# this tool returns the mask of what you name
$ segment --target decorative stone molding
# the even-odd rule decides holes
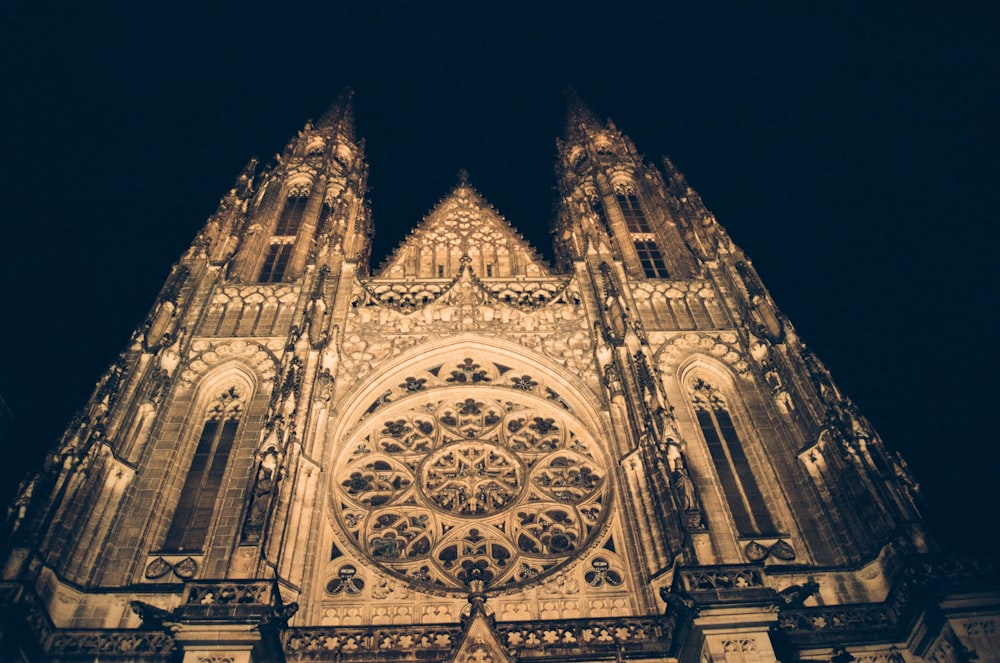
[[[193,357],[185,369],[180,372],[180,382],[190,385],[216,365],[234,358],[238,359],[252,367],[259,379],[268,380],[275,378],[279,364],[278,357],[282,352],[285,344],[282,340],[274,339],[263,345],[255,341],[242,339],[219,342],[203,339],[196,339],[192,344]]]
[[[674,583],[682,590],[690,594],[707,591],[761,589],[766,588],[763,571],[759,567],[736,565],[724,565],[726,566],[683,567],[679,568]]]
[[[284,651],[288,660],[336,660],[343,657],[357,656],[360,660],[377,655],[381,652],[391,652],[396,660],[408,661],[442,659],[450,654],[461,633],[460,627],[434,627],[413,626],[390,628],[363,628],[341,627],[313,628],[291,628],[283,635]]]
[[[761,563],[769,557],[786,562],[792,561],[796,559],[796,552],[788,542],[780,539],[769,544],[756,541],[751,541],[744,546],[744,555],[750,562]]]
[[[60,630],[54,634],[47,649],[48,655],[56,657],[88,657],[88,660],[116,660],[121,658],[146,661],[169,661],[175,646],[171,636],[161,632],[132,630],[118,631],[96,630],[91,631],[77,630]]]
[[[722,641],[723,650],[726,654],[735,653],[742,653],[755,652],[757,649],[756,643],[754,639],[744,638],[739,639],[725,640]]]
[[[199,566],[197,561],[190,556],[170,556],[169,560],[161,556],[157,556],[148,562],[143,575],[146,580],[162,582],[170,580],[169,575],[175,576],[178,580],[187,580],[193,578],[197,573]]]
[[[750,366],[747,356],[739,345],[738,337],[735,332],[699,333],[691,332],[673,335],[655,332],[650,334],[650,344],[658,348],[656,352],[658,365],[662,373],[667,376],[674,376],[682,361],[692,355],[702,354],[716,359],[730,366],[737,375],[746,378],[750,378]]]
[[[670,645],[670,630],[663,616],[642,618],[594,619],[546,622],[543,626],[523,623],[500,623],[496,625],[496,632],[502,642],[518,661],[555,656],[563,657],[576,656],[585,659],[589,656],[596,657],[603,653],[626,652],[633,655],[646,651],[667,652]]]

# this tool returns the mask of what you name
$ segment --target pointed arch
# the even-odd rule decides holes
[[[756,440],[748,426],[740,426],[741,419],[745,421],[743,404],[739,401],[734,379],[727,369],[706,358],[695,356],[679,372],[681,388],[696,425],[728,510],[740,536],[775,534],[777,530],[771,509],[767,505],[758,476],[764,476],[763,469],[752,463],[750,447]]]
[[[334,433],[338,439],[349,433],[365,415],[366,410],[383,397],[388,403],[405,390],[406,378],[422,367],[442,362],[444,358],[453,358],[460,362],[470,355],[488,357],[493,361],[512,368],[511,376],[523,377],[524,370],[529,369],[546,378],[556,394],[547,392],[544,385],[538,391],[554,402],[565,401],[565,407],[576,414],[594,431],[600,430],[603,436],[611,437],[597,413],[602,409],[596,396],[579,377],[574,376],[556,361],[515,342],[481,336],[471,333],[464,333],[418,345],[377,367],[380,379],[361,383],[344,397],[340,424]]]
[[[189,422],[181,447],[186,450],[178,464],[186,469],[178,479],[180,490],[163,539],[162,550],[174,552],[202,551],[206,544],[224,481],[243,432],[243,415],[257,391],[257,380],[255,375],[239,361],[230,361],[205,375],[198,386],[187,418]]]

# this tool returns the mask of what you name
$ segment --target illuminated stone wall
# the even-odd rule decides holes
[[[374,274],[368,268],[372,222],[366,197],[367,168],[346,98],[294,136],[278,160],[262,168],[251,161],[172,273],[147,317],[34,479],[24,484],[11,512],[11,536],[2,589],[5,654],[27,660],[244,661],[574,660],[723,661],[817,660],[958,661],[974,649],[981,661],[996,660],[996,573],[987,562],[934,556],[916,505],[917,484],[783,316],[748,260],[668,160],[658,169],[641,158],[627,136],[574,102],[558,152],[559,207],[554,227],[556,264],[548,265],[463,176]]]

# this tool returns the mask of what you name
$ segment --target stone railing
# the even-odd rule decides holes
[[[641,654],[667,654],[672,643],[672,622],[665,616],[631,618],[613,618],[536,622],[522,622],[500,623],[495,626],[501,642],[517,661],[541,659],[579,660],[583,658],[602,658],[619,652],[625,656]]]
[[[496,624],[495,631],[501,643],[517,661],[529,661],[543,658],[553,660],[580,660],[584,658],[614,658],[616,651],[628,655],[642,653],[666,653],[670,646],[669,627],[663,617],[572,620],[553,622],[509,622]],[[411,626],[288,628],[283,637],[285,655],[288,661],[422,661],[445,660],[452,654],[462,635],[462,628],[458,625],[415,625]]]
[[[173,638],[165,633],[154,631],[122,630],[60,630],[53,635],[46,649],[50,657],[85,657],[89,660],[107,660],[122,659],[149,661],[170,661],[174,646]]]
[[[767,586],[764,570],[761,566],[747,565],[720,565],[716,566],[679,567],[670,592],[687,595],[700,604],[720,602],[774,601],[775,591]]]
[[[332,661],[371,660],[377,659],[381,661],[442,660],[451,653],[461,634],[461,628],[456,625],[431,626],[427,625],[411,626],[363,627],[317,627],[289,628],[283,635],[284,650],[287,660]]]
[[[257,620],[270,614],[275,599],[273,582],[256,580],[249,581],[225,580],[223,581],[190,581],[185,586],[185,591],[181,604],[174,612],[174,618],[178,620],[220,619]]]

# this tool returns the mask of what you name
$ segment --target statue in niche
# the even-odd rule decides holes
[[[667,438],[667,464],[670,470],[670,480],[677,504],[683,513],[685,523],[690,527],[696,529],[703,529],[704,525],[696,489],[688,470],[686,461],[678,443],[671,438]]]
[[[693,483],[686,469],[681,461],[676,469],[672,474],[671,479],[681,508],[685,511],[697,510],[697,506]]]
[[[242,540],[246,543],[255,543],[259,541],[266,518],[270,501],[270,497],[274,490],[276,482],[275,470],[272,466],[276,460],[273,450],[267,454],[260,464],[250,498],[250,504],[243,527]]]

